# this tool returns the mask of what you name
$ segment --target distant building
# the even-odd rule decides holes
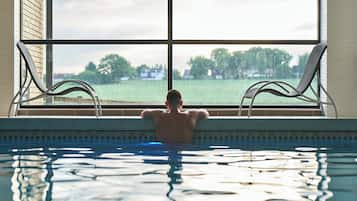
[[[246,78],[250,79],[257,78],[261,77],[260,72],[259,74],[258,70],[254,69],[249,69],[245,71],[244,74]]]
[[[122,81],[126,81],[130,79],[129,77],[125,76],[126,77],[121,77],[120,80]]]
[[[212,78],[219,80],[222,80],[223,78],[223,77],[222,73],[216,70],[212,70],[211,72],[212,76]]]
[[[270,78],[272,78],[274,74],[274,70],[272,68],[268,68],[264,71],[265,77]]]
[[[266,69],[265,69],[263,73],[259,72],[257,69],[247,70],[245,73],[246,77],[250,79],[252,79],[259,78],[257,79],[264,78],[272,78],[274,74],[274,72],[272,68],[268,68]]]
[[[183,79],[193,79],[194,78],[192,74],[191,76],[191,70],[189,69],[185,69],[183,75]]]
[[[218,80],[222,80],[223,78],[224,77],[220,74],[218,74],[213,77]]]
[[[145,80],[161,80],[165,78],[166,73],[164,68],[162,67],[154,67],[152,68],[143,68],[139,73],[139,75],[140,79]]]

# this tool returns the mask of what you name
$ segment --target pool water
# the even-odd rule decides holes
[[[300,145],[285,146],[196,146],[168,147],[159,143],[144,143],[142,144],[110,145],[78,145],[66,146],[62,145],[50,146],[28,146],[24,147],[3,145],[0,149],[0,200],[59,200],[63,201],[92,200],[143,200],[147,201],[174,200],[192,200],[196,201],[205,200],[249,200],[266,201],[289,200],[357,200],[357,144],[349,144],[308,147]]]

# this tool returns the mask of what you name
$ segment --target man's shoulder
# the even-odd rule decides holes
[[[142,118],[154,118],[164,113],[164,111],[162,110],[143,110],[141,114]]]
[[[188,110],[187,113],[189,116],[200,118],[207,118],[209,115],[208,111],[204,109],[191,109],[193,110]]]
[[[203,109],[191,109],[186,111],[188,112],[186,113],[190,114],[205,113],[207,113],[207,110]]]

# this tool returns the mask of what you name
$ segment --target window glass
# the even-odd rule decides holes
[[[174,15],[173,19],[174,29],[174,39],[220,39],[243,40],[317,40],[318,18],[318,5],[316,0],[174,0]]]
[[[53,72],[52,76],[53,84],[66,79],[79,79],[88,82],[96,91],[103,105],[116,105],[165,104],[163,99],[167,90],[167,46],[163,45],[53,45]],[[80,104],[89,104],[91,100],[89,96],[81,92],[76,92],[60,97],[56,97],[51,101],[43,102],[39,104],[61,105]],[[42,73],[43,69],[43,64],[37,67],[45,83],[46,77],[46,73]],[[31,55],[36,55],[36,49],[32,48]],[[37,62],[35,64],[42,64]]]
[[[22,39],[31,41],[32,45],[28,45],[37,67],[40,77],[50,85],[65,79],[79,79],[89,82],[96,90],[104,105],[162,105],[168,88],[168,68],[172,67],[173,87],[182,91],[185,103],[191,105],[238,105],[243,94],[250,84],[262,80],[284,80],[296,86],[303,73],[304,65],[313,45],[305,45],[306,40],[318,40],[318,0],[172,0],[172,15],[173,41],[168,38],[169,17],[168,0],[52,0],[52,40],[60,40],[61,44],[51,41],[41,41],[46,38],[47,26],[46,0],[22,0],[21,12],[22,20]],[[84,94],[75,93],[64,96],[35,102],[25,103],[31,105],[65,105],[90,104],[90,98]],[[309,105],[309,103],[268,95],[260,95],[256,101],[258,105]],[[224,45],[222,40],[238,40],[246,43],[252,40],[271,41],[272,45]],[[273,45],[279,40],[295,40],[284,45]],[[203,45],[201,40],[213,40],[217,45]],[[192,40],[190,45],[177,44],[177,40]],[[38,92],[32,87],[27,97],[34,97]],[[168,48],[173,45],[173,58],[168,58]],[[174,66],[167,66],[171,59]],[[146,40],[150,45],[141,43]],[[317,87],[316,80],[312,86]],[[108,40],[101,44],[100,40]],[[46,68],[52,70],[46,73]]]
[[[308,45],[224,45],[176,45],[174,48],[174,88],[180,90],[184,95],[184,100],[186,104],[190,104],[197,105],[201,104],[216,105],[238,105],[246,89],[253,83],[264,80],[281,80],[297,86],[300,79],[303,73],[308,56],[314,46]],[[267,94],[261,94],[256,100],[256,104],[275,105],[308,104],[295,99],[278,97]],[[306,94],[312,95],[310,91]],[[313,86],[318,85],[314,82]]]
[[[167,39],[167,0],[53,0],[53,38],[56,39]]]

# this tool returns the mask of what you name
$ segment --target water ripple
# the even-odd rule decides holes
[[[333,197],[337,200],[342,197],[346,200],[354,200],[357,190],[357,150],[350,150],[327,147],[293,147],[281,149],[251,149],[242,147],[216,146],[204,147],[188,146],[172,149],[160,144],[141,144],[124,146],[63,147],[5,148],[0,148],[0,181],[7,181],[10,189],[0,190],[1,194],[6,193],[11,193],[13,198],[19,200],[147,200],[262,200],[270,201],[285,200],[322,200]]]

